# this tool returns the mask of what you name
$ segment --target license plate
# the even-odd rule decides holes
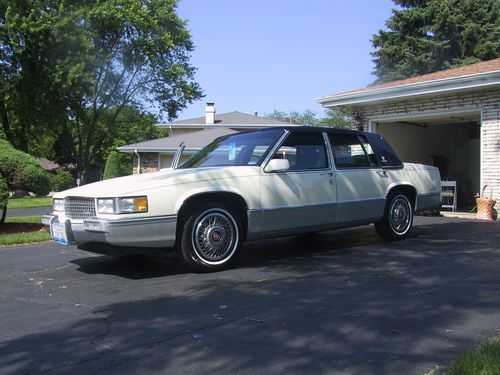
[[[62,244],[67,245],[68,243],[66,228],[64,224],[58,223],[52,223],[51,228],[52,239],[56,242]]]

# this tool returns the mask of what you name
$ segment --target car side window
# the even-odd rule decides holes
[[[333,134],[328,134],[333,156],[334,158],[335,166],[340,169],[361,168],[368,168],[377,166],[377,160],[374,152],[370,144],[364,137],[353,134]]]
[[[292,132],[273,156],[272,159],[288,159],[290,167],[289,170],[294,171],[317,169],[323,169],[328,168],[328,160],[323,135],[321,132]]]

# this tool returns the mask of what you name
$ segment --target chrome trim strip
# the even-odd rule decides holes
[[[108,227],[126,226],[140,224],[138,225],[145,224],[164,223],[168,223],[177,221],[177,215],[170,215],[166,216],[158,216],[143,218],[134,218],[122,220],[97,219],[97,221],[103,220],[107,221]],[[89,219],[84,221],[90,221]]]
[[[358,203],[384,200],[385,202],[385,197],[378,197],[376,198],[370,198],[354,200],[350,200],[334,202],[327,202],[311,203],[296,205],[290,205],[276,206],[264,208],[247,210],[249,212],[254,213],[273,210],[286,209],[291,209],[302,208],[322,206],[337,206],[340,204]]]
[[[417,194],[417,197],[422,197],[435,195],[439,195],[442,193],[438,192],[428,192],[430,193],[425,193]]]
[[[322,131],[324,140],[329,161],[329,169],[333,172],[337,171],[336,170],[335,164],[334,161],[332,149],[329,139],[328,134],[325,132],[323,132]]]
[[[286,138],[290,131],[286,129],[284,129],[284,133],[282,135],[274,145],[262,163],[260,164],[261,172],[268,173],[263,171],[267,165],[267,164],[274,154],[279,148]]]
[[[292,170],[281,171],[271,172],[265,172],[263,173],[276,175],[283,174],[290,174],[295,173],[293,174],[312,173],[316,172],[319,173],[330,173],[333,171],[329,168],[323,168],[319,169],[312,169]]]
[[[357,203],[364,202],[377,201],[382,200],[386,201],[386,197],[377,197],[375,198],[367,198],[363,199],[349,200],[340,201],[337,203],[342,204]]]
[[[307,208],[311,207],[328,206],[336,206],[339,204],[336,202],[322,202],[318,203],[311,203],[296,205],[279,206],[275,206],[267,208],[255,209],[251,211],[254,212],[260,211],[262,212],[276,210],[288,209]]]

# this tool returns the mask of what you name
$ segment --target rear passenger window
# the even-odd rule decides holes
[[[353,168],[367,168],[377,166],[377,162],[376,157],[372,148],[368,141],[363,137],[359,137],[354,134],[329,134],[329,138],[336,167],[340,169]]]
[[[328,168],[327,155],[323,135],[321,132],[294,132],[289,135],[285,141],[275,154],[272,159],[288,159],[290,166],[290,171],[317,169],[321,169]]]

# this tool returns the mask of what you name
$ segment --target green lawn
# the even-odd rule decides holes
[[[50,234],[43,230],[41,223],[41,216],[26,216],[24,217],[7,217],[4,224],[0,224],[0,247],[23,244],[33,243],[46,241],[50,239]]]
[[[482,345],[460,356],[448,366],[446,374],[449,375],[496,375],[500,374],[500,335],[488,341]]]
[[[26,208],[47,207],[52,205],[52,197],[24,197],[22,198],[10,198],[8,202],[8,209]]]
[[[425,375],[496,375],[500,374],[500,335],[487,341],[476,348],[464,353],[459,356],[449,364],[445,366],[437,366]]]

